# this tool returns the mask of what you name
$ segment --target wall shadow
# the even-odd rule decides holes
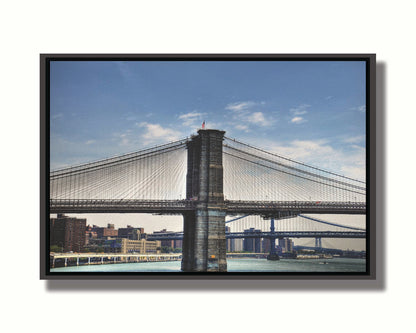
[[[185,292],[204,291],[251,292],[267,291],[292,292],[319,291],[325,292],[338,291],[368,291],[381,292],[386,289],[386,237],[385,233],[386,227],[386,195],[385,191],[386,177],[386,132],[385,128],[386,110],[386,63],[377,61],[376,68],[376,141],[369,149],[376,149],[376,158],[373,162],[372,172],[376,171],[375,200],[373,195],[371,202],[376,205],[376,240],[375,244],[376,260],[376,276],[375,280],[325,279],[312,279],[308,278],[292,280],[285,280],[281,279],[269,280],[250,279],[244,280],[211,280],[207,279],[189,280],[160,280],[156,279],[124,280],[47,280],[45,287],[47,292],[70,292],[77,291],[100,292],[157,292],[178,291]]]

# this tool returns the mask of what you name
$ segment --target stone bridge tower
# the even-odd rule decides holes
[[[200,129],[188,144],[188,164],[186,186],[187,200],[196,200],[196,210],[184,215],[184,227],[182,271],[189,272],[227,272],[226,253],[225,224],[225,217],[226,213],[224,204],[223,183],[222,146],[225,131]]]

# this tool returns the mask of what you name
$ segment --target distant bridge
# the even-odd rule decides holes
[[[283,232],[243,232],[225,233],[226,239],[253,238],[366,238],[366,232],[356,232],[348,231],[342,232],[320,231],[287,231]],[[183,233],[179,233],[169,234],[157,233],[159,234],[149,234],[147,237],[148,240],[183,240]]]

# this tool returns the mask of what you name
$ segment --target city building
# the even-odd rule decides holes
[[[94,225],[93,224],[92,231],[97,233],[97,237],[99,238],[110,237],[118,237],[118,230],[114,228],[114,224],[109,224],[108,223],[107,228],[103,227],[101,227]]]
[[[50,218],[50,246],[58,246],[62,252],[81,252],[81,251],[85,245],[86,240],[86,219],[80,219],[72,217],[65,216],[64,214],[58,214],[56,218]]]
[[[132,240],[139,240],[143,237],[140,236],[144,234],[144,228],[137,228],[130,226],[132,225],[127,225],[127,227],[125,228],[119,228],[118,231],[118,237],[120,238],[124,238]]]
[[[85,233],[85,244],[86,246],[90,243],[92,239],[97,239],[98,236],[96,232],[92,231],[92,227],[89,225],[87,225]]]
[[[291,239],[287,238],[281,238],[280,240],[279,238],[278,244],[281,249],[281,252],[284,253],[292,253],[293,251],[293,242]]]
[[[169,247],[174,249],[178,248],[181,249],[183,245],[183,241],[181,240],[161,240],[161,246],[164,247]],[[173,231],[168,231],[167,229],[163,229],[159,231],[154,231],[153,234],[160,234],[173,233],[177,233]]]
[[[262,245],[261,238],[257,237],[252,237],[248,238],[244,238],[243,249],[245,251],[257,253],[261,253],[262,251]],[[246,234],[256,234],[261,233],[260,229],[251,228],[243,231]]]
[[[244,240],[242,239],[230,239],[230,247],[229,251],[232,252],[239,252],[243,251]]]

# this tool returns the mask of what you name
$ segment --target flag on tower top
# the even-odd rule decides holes
[[[204,122],[202,124],[202,129],[205,129],[205,119]]]

